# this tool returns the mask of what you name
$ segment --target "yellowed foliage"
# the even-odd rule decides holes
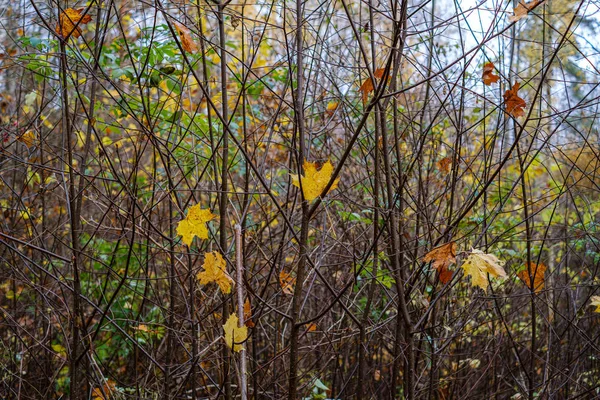
[[[214,282],[218,285],[222,293],[227,294],[231,292],[231,288],[234,280],[228,275],[226,268],[226,263],[221,254],[217,251],[205,253],[205,260],[203,266],[204,270],[197,274],[197,279],[201,285],[206,285]]]
[[[463,263],[462,266],[466,274],[471,276],[472,280],[472,285],[481,287],[484,291],[487,290],[488,284],[487,274],[489,274],[493,277],[507,277],[506,273],[503,268],[504,263],[495,256],[491,254],[488,254],[474,248],[471,253]]]
[[[30,149],[35,143],[36,138],[35,134],[33,130],[28,130],[16,139],[26,145]]]
[[[332,116],[337,108],[338,108],[339,103],[335,101],[332,101],[328,103],[326,109],[326,113],[328,116]]]
[[[200,205],[196,204],[188,209],[188,212],[186,218],[180,221],[177,227],[177,231],[178,235],[182,236],[183,241],[186,245],[191,246],[194,237],[196,236],[202,239],[208,239],[208,231],[206,223],[216,217],[216,215],[211,213],[210,209],[201,209]]]
[[[600,313],[600,296],[592,296],[590,299],[590,305],[595,306],[596,308],[594,311],[598,313]]]
[[[91,16],[87,15],[80,15],[84,10],[83,8],[77,9],[67,8],[61,13],[59,17],[59,21],[56,27],[56,33],[65,39],[66,39],[71,35],[76,38],[81,37],[81,31],[80,27],[84,24],[88,24],[91,20]],[[75,27],[77,24],[77,28]]]
[[[224,338],[226,345],[234,351],[238,352],[243,349],[242,343],[247,339],[248,335],[247,326],[239,326],[239,319],[235,314],[231,314],[223,327],[224,331]]]
[[[317,168],[317,163],[312,163],[305,160],[303,165],[304,175],[299,179],[297,175],[291,173],[292,180],[292,184],[297,187],[302,186],[304,197],[307,201],[311,201],[320,196],[331,178],[334,170],[333,166],[330,161],[325,162],[319,171]],[[336,189],[338,185],[339,179],[338,177],[333,183],[330,190]],[[301,186],[300,183],[300,179],[301,179]]]

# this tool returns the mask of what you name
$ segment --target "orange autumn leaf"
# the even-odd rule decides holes
[[[509,22],[515,22],[527,16],[528,13],[533,9],[546,1],[547,0],[534,0],[530,2],[525,2],[521,0],[517,6],[513,10],[513,16],[509,17]]]
[[[56,33],[65,39],[66,39],[71,35],[76,38],[81,37],[81,31],[80,27],[84,24],[88,24],[91,20],[91,16],[87,15],[81,15],[85,8],[76,9],[68,8],[61,13],[59,17],[59,21],[56,27]]]
[[[446,268],[441,268],[438,273],[439,279],[442,284],[446,284],[447,283],[452,279],[453,273],[452,271]]]
[[[244,304],[244,310],[243,308],[244,313],[244,317],[245,325],[250,328],[253,328],[255,325],[251,318],[252,316],[251,304],[249,298],[247,298]]]
[[[185,51],[189,53],[193,53],[198,50],[198,46],[193,40],[191,36],[190,31],[184,26],[178,23],[174,23],[177,31],[180,37],[182,47]]]
[[[292,295],[294,291],[294,286],[296,282],[296,278],[292,276],[283,270],[282,270],[279,275],[279,282],[281,287],[284,294],[288,295]]]
[[[515,117],[519,117],[524,115],[524,107],[526,107],[526,103],[517,93],[521,85],[517,82],[513,86],[512,88],[506,91],[504,95],[504,99],[506,107],[506,113]]]
[[[450,174],[450,168],[452,164],[452,159],[449,157],[444,157],[443,159],[439,160],[436,164],[437,167],[440,172],[442,172],[447,175],[449,172]]]
[[[317,327],[318,326],[314,323],[311,323],[308,325],[307,332],[312,332],[316,331]]]
[[[433,262],[432,267],[438,271],[442,271],[448,268],[449,265],[456,262],[456,242],[450,242],[435,248],[428,252],[423,258],[423,262]]]
[[[495,67],[493,63],[489,62],[485,64],[484,63],[482,78],[484,84],[488,86],[489,86],[493,83],[499,82],[498,81],[500,77],[499,76],[494,74]]]
[[[543,289],[545,281],[544,275],[547,268],[544,264],[530,263],[526,263],[526,268],[518,273],[518,277],[522,279],[526,286],[533,290],[537,293]],[[533,279],[533,285],[532,282],[532,277]]]
[[[363,93],[362,94],[363,105],[367,103],[369,93],[373,91],[375,88],[374,84],[370,77],[368,77],[362,84],[359,89],[359,92]],[[374,71],[374,77],[377,79],[382,79],[385,72],[385,68],[379,68]]]
[[[113,397],[113,393],[116,389],[116,385],[114,381],[108,379],[102,386],[102,388],[98,387],[94,388],[91,395],[92,400],[107,400]]]

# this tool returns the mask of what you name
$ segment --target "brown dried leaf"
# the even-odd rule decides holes
[[[484,84],[488,86],[489,86],[493,83],[499,82],[498,81],[500,77],[499,76],[494,74],[495,67],[493,63],[489,62],[485,64],[484,63],[482,78]]]
[[[520,85],[518,82],[513,85],[513,87],[505,92],[504,97],[506,108],[506,113],[515,117],[519,117],[524,115],[524,107],[526,107],[526,103],[523,99],[519,97],[517,93],[519,89]]]
[[[432,265],[435,270],[442,271],[447,269],[450,264],[456,262],[456,242],[448,242],[448,243],[433,249],[426,254],[423,258],[423,262],[428,262],[432,261],[434,263]]]
[[[193,40],[191,36],[190,31],[184,26],[178,23],[174,23],[181,40],[182,47],[186,52],[191,53],[197,52],[198,48],[196,44]]]
[[[527,16],[528,13],[533,9],[546,1],[547,0],[534,0],[530,2],[526,3],[522,0],[521,0],[517,6],[513,10],[514,15],[508,18],[510,22],[515,22]]]

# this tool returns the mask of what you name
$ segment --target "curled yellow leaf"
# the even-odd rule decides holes
[[[235,314],[231,314],[223,327],[224,331],[224,338],[226,345],[234,351],[238,352],[243,349],[243,342],[248,338],[247,326],[239,326],[239,322],[238,318]]]
[[[487,290],[488,284],[487,274],[493,277],[507,277],[506,273],[503,268],[504,263],[495,256],[491,254],[488,254],[476,249],[473,249],[470,254],[461,266],[464,270],[466,274],[471,276],[472,280],[472,285],[481,287],[484,291]]]
[[[594,311],[598,313],[600,313],[600,296],[592,296],[590,299],[590,305],[595,306],[596,308]]]
[[[226,263],[221,254],[217,251],[205,253],[205,260],[203,266],[203,270],[197,274],[197,279],[201,285],[206,285],[213,282],[217,283],[222,293],[227,294],[231,292],[231,287],[233,283],[233,279],[229,275],[226,270]]]

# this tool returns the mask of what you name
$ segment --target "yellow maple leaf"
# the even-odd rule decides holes
[[[196,204],[188,209],[188,212],[186,218],[180,221],[177,227],[177,234],[182,236],[183,242],[189,246],[191,246],[194,236],[204,239],[208,239],[208,230],[206,226],[206,223],[216,217],[209,209],[201,209],[199,204]]]
[[[61,13],[59,17],[59,21],[56,27],[56,32],[65,39],[66,39],[71,35],[76,38],[81,37],[81,31],[80,27],[84,24],[88,24],[91,20],[91,16],[87,15],[80,15],[85,10],[82,8],[76,10],[71,8],[67,8]],[[77,24],[77,28],[75,27]]]
[[[198,282],[202,285],[206,285],[213,282],[217,283],[222,293],[227,294],[231,292],[231,287],[233,283],[233,279],[228,275],[226,268],[226,263],[221,254],[217,251],[205,253],[205,260],[203,265],[204,271],[199,272],[197,275]]]
[[[465,273],[471,276],[472,280],[472,285],[481,287],[484,291],[487,290],[488,284],[487,273],[494,277],[505,277],[507,276],[502,266],[504,263],[495,256],[491,254],[488,254],[474,248],[471,253],[463,263],[461,267],[464,269]]]
[[[600,313],[600,296],[592,296],[590,299],[590,305],[595,306],[596,308],[594,311],[598,313]]]
[[[292,180],[292,184],[297,187],[302,186],[304,197],[307,201],[311,201],[320,196],[329,182],[334,170],[333,166],[329,160],[323,164],[320,170],[317,170],[317,163],[312,163],[305,160],[303,165],[304,175],[299,178],[298,175],[291,174]],[[338,177],[333,183],[330,190],[336,189],[338,185],[339,179]]]
[[[233,351],[238,352],[243,349],[243,342],[247,339],[248,335],[246,326],[239,326],[239,322],[238,318],[235,314],[231,314],[223,327],[225,335],[224,339],[228,347],[232,349]]]
[[[36,136],[33,130],[28,130],[19,137],[16,139],[26,145],[29,148],[33,147],[35,143],[36,139]]]

